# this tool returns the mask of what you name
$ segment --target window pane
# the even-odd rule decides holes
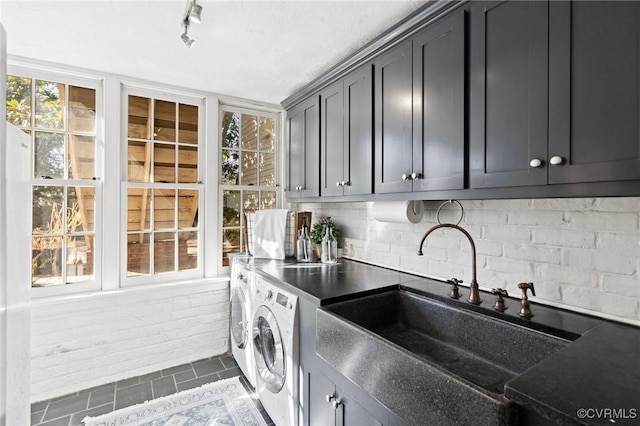
[[[274,191],[262,191],[261,194],[260,208],[263,209],[275,209],[276,207],[276,192]]]
[[[31,125],[31,84],[32,80],[28,78],[23,78],[9,75],[7,78],[7,90],[6,97],[7,121],[12,124],[19,127],[26,127]]]
[[[187,228],[193,228],[198,226],[198,190],[179,190],[178,193],[178,228],[182,229]]]
[[[95,132],[96,125],[95,108],[96,110],[95,90],[91,89],[69,86],[69,130],[74,131]]]
[[[69,176],[72,179],[92,179],[95,175],[95,138],[88,136],[69,135],[68,146]]]
[[[93,256],[90,247],[91,242],[89,237],[85,236],[72,236],[67,238],[67,250],[66,265],[67,283],[75,283],[79,282],[90,281],[94,279],[93,266]]]
[[[259,126],[260,132],[259,145],[259,149],[263,151],[273,151],[275,147],[275,120],[271,118],[260,117],[260,122]]]
[[[224,191],[223,198],[223,226],[240,226],[240,202],[241,198],[240,191]]]
[[[174,145],[162,144],[154,144],[154,182],[158,182],[171,183],[175,182],[175,154],[176,150]]]
[[[198,265],[198,237],[197,232],[191,231],[193,232],[179,232],[179,269],[180,271],[192,269],[196,269]]]
[[[128,138],[150,139],[150,99],[136,96],[129,96],[128,103]]]
[[[157,100],[155,101],[154,122],[154,140],[159,141],[176,141],[176,103]]]
[[[198,143],[198,107],[189,105],[179,104],[179,142],[183,143],[196,144]]]
[[[59,129],[61,130],[65,128],[65,85],[46,81],[36,80],[35,126],[50,129]]]
[[[229,148],[239,148],[239,124],[240,114],[229,112],[224,112],[222,120],[222,147]]]
[[[64,188],[60,186],[34,186],[32,191],[32,234],[61,234],[63,231],[63,222]]]
[[[251,115],[243,114],[241,117],[241,149],[247,149],[256,150],[258,145],[257,146],[258,132],[258,117]]]
[[[34,177],[64,178],[65,147],[64,146],[64,134],[53,133],[35,132],[34,157]]]
[[[243,209],[248,210],[258,210],[259,206],[259,195],[258,191],[243,191]]]
[[[150,229],[150,206],[151,202],[150,195],[150,189],[146,188],[129,188],[127,195],[127,231],[133,231],[146,230]]]
[[[222,184],[227,185],[237,185],[239,182],[238,178],[239,168],[239,156],[238,151],[222,150]]]
[[[257,177],[258,164],[257,163],[257,153],[253,152],[249,152],[247,153],[243,152],[241,156],[241,185],[257,185],[258,182]]]
[[[128,168],[127,179],[131,182],[149,182],[150,179],[151,143],[147,142],[131,141],[128,142]]]
[[[36,237],[32,238],[32,262],[31,266],[32,274],[32,286],[36,287],[62,284],[62,270],[63,266],[62,247],[62,237]]]
[[[68,187],[67,212],[67,232],[71,233],[78,232],[91,232],[94,230],[95,194],[95,189],[92,187]]]
[[[260,153],[260,161],[259,165],[260,173],[260,180],[259,184],[262,186],[275,186],[275,155],[267,153]]]
[[[150,253],[149,249],[150,247],[149,240],[150,234],[132,234],[128,236],[127,253],[127,276],[145,275],[150,273]]]
[[[156,233],[154,236],[154,273],[170,272],[175,271],[175,233]]]
[[[198,148],[194,146],[178,146],[178,182],[183,183],[196,183],[198,179]]]
[[[176,227],[175,220],[175,210],[176,202],[175,197],[176,191],[172,189],[155,189],[154,192],[153,202],[154,206],[154,229],[173,229]]]
[[[240,252],[240,229],[227,229],[223,231],[223,264],[228,266],[228,253],[236,253]]]

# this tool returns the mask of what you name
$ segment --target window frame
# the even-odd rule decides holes
[[[218,144],[217,148],[218,164],[218,193],[217,202],[219,217],[218,223],[219,235],[216,249],[217,262],[219,270],[229,274],[230,265],[225,266],[223,256],[224,231],[229,228],[234,229],[239,228],[241,241],[240,245],[241,249],[244,244],[244,221],[243,217],[244,207],[241,198],[240,205],[240,227],[223,227],[224,218],[221,210],[224,205],[224,191],[240,191],[242,195],[245,191],[266,192],[276,192],[276,208],[283,208],[283,187],[281,183],[283,179],[283,164],[282,131],[283,127],[281,122],[282,114],[269,109],[251,108],[221,102],[219,106],[218,117],[219,122],[217,132]],[[274,186],[265,186],[259,185],[259,177],[257,185],[233,185],[223,184],[222,173],[222,152],[224,148],[222,142],[222,130],[223,116],[227,112],[270,118],[274,121],[274,130],[276,134],[274,140]],[[259,148],[248,152],[262,152]],[[237,151],[241,153],[245,151],[239,147]]]
[[[104,115],[104,78],[99,75],[77,72],[71,72],[40,66],[26,66],[21,64],[7,63],[7,75],[31,79],[33,89],[35,80],[56,82],[65,85],[65,129],[55,133],[63,133],[67,140],[69,134],[78,133],[69,130],[68,125],[69,86],[91,89],[95,90],[95,114],[96,118],[95,129],[95,179],[91,180],[57,178],[47,179],[34,177],[34,140],[37,127],[34,122],[35,106],[34,101],[35,93],[30,94],[32,102],[31,109],[32,119],[29,126],[31,142],[29,182],[30,192],[30,199],[33,200],[33,188],[37,186],[57,186],[65,188],[73,188],[77,186],[94,188],[94,211],[93,280],[74,283],[37,287],[33,286],[32,275],[29,283],[31,298],[38,298],[74,294],[102,290],[103,252],[103,234],[102,230],[103,210],[103,186],[105,170],[104,165],[104,154],[105,127],[102,119]],[[29,239],[33,239],[32,226],[32,220],[33,210],[29,208],[29,226],[30,230]]]
[[[120,149],[120,222],[119,237],[120,245],[119,256],[120,262],[119,281],[122,288],[169,282],[203,279],[205,278],[206,230],[205,221],[206,213],[206,195],[205,175],[207,143],[206,138],[206,107],[205,96],[194,95],[186,92],[166,90],[160,87],[150,87],[146,85],[129,84],[123,83],[120,94],[121,110],[119,150]],[[196,269],[189,270],[147,274],[136,276],[128,276],[127,265],[128,254],[127,245],[127,214],[128,188],[173,189],[177,191],[197,189],[199,193],[198,200],[198,230],[198,246],[197,250],[198,264]],[[198,106],[198,144],[198,175],[196,183],[178,183],[142,182],[128,181],[128,102],[129,96],[136,96],[179,104]],[[150,248],[150,259],[153,255],[153,244]],[[163,232],[151,229],[151,233]]]

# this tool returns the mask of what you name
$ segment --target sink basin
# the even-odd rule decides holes
[[[317,312],[317,354],[410,424],[516,424],[515,407],[503,394],[505,383],[567,345],[568,341],[474,312],[451,306],[405,290],[396,289],[386,292],[319,308]]]

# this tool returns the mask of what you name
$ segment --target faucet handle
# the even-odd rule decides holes
[[[449,297],[456,299],[459,299],[460,297],[458,286],[462,281],[456,278],[450,278],[452,279],[446,281],[452,285],[451,290]]]
[[[506,289],[498,288],[493,288],[490,292],[496,296],[495,304],[494,305],[494,309],[500,312],[504,312],[507,308],[504,302],[503,296],[504,297],[508,296],[508,293]]]
[[[534,316],[530,308],[530,303],[527,294],[527,290],[530,289],[533,296],[535,296],[535,291],[533,283],[521,283],[517,286],[522,290],[521,303],[521,308],[519,312],[520,316],[528,319]]]

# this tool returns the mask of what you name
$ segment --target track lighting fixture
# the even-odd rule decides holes
[[[200,23],[201,19],[202,5],[197,4],[197,0],[188,0],[187,5],[185,12],[183,16],[182,24],[184,28],[184,31],[181,36],[181,40],[184,42],[186,46],[190,48],[194,44],[195,40],[189,37],[188,33],[188,29],[191,22]]]

